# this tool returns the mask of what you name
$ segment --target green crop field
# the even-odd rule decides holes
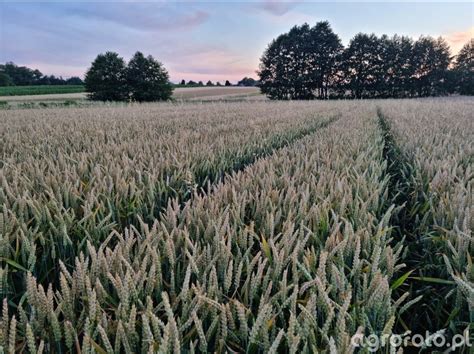
[[[37,95],[56,94],[77,93],[84,92],[84,86],[80,85],[38,85],[34,86],[0,86],[0,96],[20,96]]]
[[[352,339],[359,335],[388,335],[444,329],[448,337],[465,332],[474,319],[473,210],[474,99],[411,100],[192,102],[98,106],[75,108],[12,109],[0,111],[0,289],[3,305],[0,327],[0,347],[6,352],[147,353],[161,352],[336,353],[369,352],[369,348],[358,348]],[[397,348],[389,342],[378,352],[395,353]],[[469,352],[467,347],[458,347],[455,352]]]

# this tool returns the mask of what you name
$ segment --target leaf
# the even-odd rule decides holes
[[[401,286],[414,270],[410,270],[404,274],[396,280],[394,281],[390,287],[391,290],[395,290],[396,289],[400,286]]]
[[[412,277],[411,279],[417,280],[425,282],[433,283],[450,285],[454,285],[456,283],[453,281],[451,281],[443,279],[431,277]]]
[[[17,269],[26,272],[28,272],[28,270],[16,262],[10,259],[5,258],[1,257],[0,256],[0,260],[4,261],[12,266]]]
[[[270,262],[272,261],[272,257],[270,248],[265,238],[262,235],[262,239],[261,246],[262,244],[262,249],[264,252],[266,256],[269,260]]]
[[[107,354],[107,352],[98,344],[91,338],[89,338],[89,340],[96,351],[100,354]]]

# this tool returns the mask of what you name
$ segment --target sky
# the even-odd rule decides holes
[[[328,2],[248,0],[244,1],[215,1],[209,2],[193,0],[175,1],[74,1],[60,0],[45,2],[0,0],[0,63],[10,61],[40,70],[44,74],[67,77],[76,76],[82,77],[98,53],[115,50],[127,61],[137,51],[152,55],[166,66],[172,81],[191,80],[236,82],[245,76],[256,77],[259,59],[269,42],[295,25],[327,20],[346,46],[357,32],[392,35],[396,33],[417,38],[422,35],[443,36],[449,43],[454,55],[474,34],[474,2],[403,2],[339,1]]]

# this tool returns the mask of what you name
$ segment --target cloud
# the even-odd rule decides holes
[[[74,10],[74,13],[85,20],[97,19],[109,22],[122,27],[126,27],[133,30],[153,32],[160,31],[167,31],[174,32],[182,30],[189,30],[199,26],[208,21],[210,16],[208,12],[203,10],[186,7],[187,11],[183,11],[183,7],[170,6],[169,4],[157,3],[150,4],[142,3],[134,4],[126,3],[112,5],[98,4],[89,4],[85,7],[84,5]]]
[[[294,8],[297,4],[295,0],[283,2],[284,1],[272,0],[265,0],[263,1],[254,5],[261,10],[274,16],[281,16],[287,13]]]
[[[474,26],[472,26],[472,27],[464,31],[451,32],[443,36],[446,40],[450,46],[453,54],[457,54],[462,47],[470,40],[474,39]]]
[[[166,53],[170,58],[169,70],[172,81],[177,81],[181,79],[204,80],[240,80],[242,77],[251,75],[255,76],[256,64],[244,53],[239,53],[225,46],[209,45],[205,44],[201,45],[197,44],[181,48],[173,53]]]

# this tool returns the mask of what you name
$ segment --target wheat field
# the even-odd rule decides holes
[[[236,102],[191,102],[74,108],[0,110],[0,289],[3,305],[0,323],[0,352],[59,353],[171,353],[192,352],[339,353],[368,352],[368,348],[354,346],[355,335],[388,335],[405,331],[444,330],[450,336],[464,332],[474,321],[473,212],[474,100],[468,99],[281,102],[258,101]],[[388,342],[379,352],[404,352]]]

